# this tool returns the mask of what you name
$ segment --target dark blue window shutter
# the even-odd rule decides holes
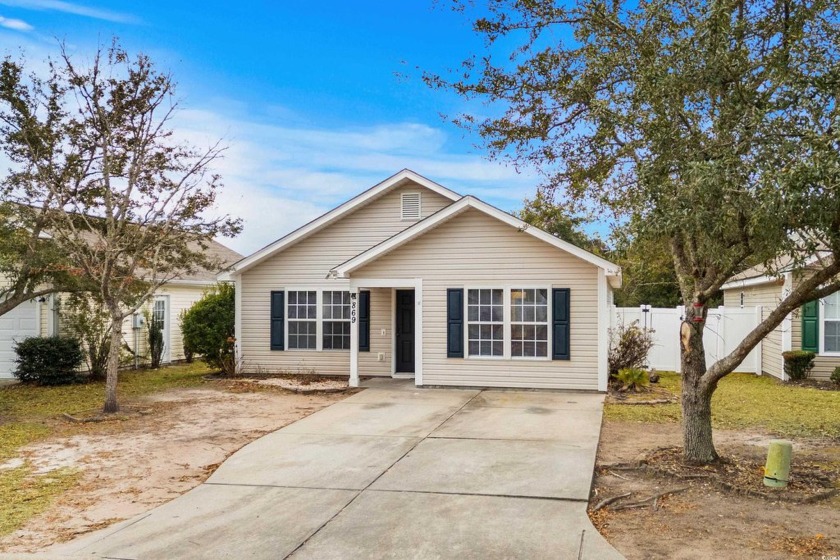
[[[359,309],[358,313],[359,329],[359,339],[358,341],[359,351],[370,352],[370,291],[361,291],[359,294]]]
[[[464,320],[463,316],[464,310],[464,289],[447,289],[447,358],[464,358]]]
[[[281,291],[271,291],[271,314],[270,337],[270,346],[271,350],[284,350],[285,328],[284,318],[285,308],[285,292]]]
[[[552,335],[553,339],[552,352],[552,360],[570,360],[570,289],[566,288],[554,288],[552,291]]]

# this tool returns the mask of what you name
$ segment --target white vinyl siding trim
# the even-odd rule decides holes
[[[423,361],[423,385],[519,387],[528,388],[598,390],[599,346],[599,291],[597,266],[514,228],[478,210],[470,209],[350,274],[360,285],[380,279],[422,277],[422,293],[418,296],[423,314],[423,343],[418,362]],[[570,360],[530,359],[507,360],[491,359],[447,358],[446,290],[450,288],[497,287],[571,288],[570,313]]]
[[[423,190],[423,218],[451,204],[450,199],[411,183],[392,190],[340,219],[238,275],[241,294],[240,325],[242,372],[307,372],[313,370],[322,375],[349,375],[350,359],[348,351],[328,350],[321,352],[287,350],[280,352],[270,350],[270,292],[297,286],[327,290],[349,290],[349,279],[326,279],[332,268],[396,234],[412,224],[400,219],[401,192]],[[390,290],[374,290],[371,295],[371,351],[359,353],[360,375],[390,375],[391,345],[391,318],[386,310],[390,309]],[[379,352],[386,354],[384,361],[378,361]],[[381,329],[386,329],[387,335],[381,335]]]
[[[422,214],[421,203],[422,201],[420,192],[406,192],[401,194],[401,220],[419,220]]]

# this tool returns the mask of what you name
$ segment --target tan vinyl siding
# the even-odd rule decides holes
[[[412,183],[392,190],[318,232],[313,234],[242,274],[240,280],[242,295],[240,346],[244,370],[250,372],[311,371],[326,375],[349,375],[349,351],[270,351],[270,294],[272,290],[309,289],[349,290],[349,282],[345,280],[328,280],[327,275],[331,269],[414,224],[416,220],[401,220],[401,194],[405,192],[422,192],[422,218],[429,215],[452,203],[449,199]],[[386,367],[390,374],[390,355],[384,362],[370,363],[367,355],[365,362],[367,369],[360,367],[360,375],[382,374]],[[380,331],[371,324],[372,341],[371,354],[375,359],[374,342]],[[372,295],[371,305],[382,300]],[[385,341],[378,341],[380,349]],[[385,329],[390,333],[390,324]]]
[[[371,314],[370,333],[370,352],[359,352],[359,370],[360,376],[390,376],[392,372],[392,365],[393,327],[392,292],[391,288],[372,288],[370,299]],[[384,356],[381,361],[377,358],[380,353]]]
[[[598,322],[598,268],[536,239],[476,210],[470,210],[351,274],[355,278],[422,278],[423,340],[423,385],[525,387],[597,390]],[[446,357],[446,289],[474,287],[562,287],[571,289],[571,361],[480,358],[451,359]]]
[[[811,373],[811,377],[817,379],[828,379],[836,367],[840,366],[840,357],[834,356],[817,355],[815,359],[814,367]],[[802,323],[801,313],[798,311],[793,314],[792,321],[791,350],[801,350]],[[822,338],[824,328],[821,319],[819,327],[820,329],[819,334]],[[821,305],[820,310],[820,318],[822,319],[823,310]]]
[[[169,284],[163,286],[157,293],[161,295],[168,295],[170,303],[169,323],[170,327],[170,339],[166,343],[170,345],[170,361],[180,361],[184,359],[183,346],[183,340],[180,323],[181,312],[187,309],[202,297],[205,291],[210,286]],[[125,345],[140,356],[139,365],[147,365],[149,361],[148,340],[148,331],[147,326],[135,333],[133,326],[133,319],[130,315],[123,321],[122,334]],[[49,301],[41,305],[41,333],[46,336],[48,327],[48,316],[50,305]],[[59,334],[65,336],[70,335],[66,320],[59,317]],[[140,309],[139,314],[150,313],[152,304],[148,303]],[[62,301],[61,305],[66,307],[67,297],[58,295]],[[132,357],[126,365],[133,365]]]
[[[733,289],[724,291],[724,307],[740,308],[740,294],[744,292],[744,308],[762,307],[762,320],[766,319],[778,305],[782,296],[783,280],[774,283]],[[762,342],[762,361],[761,368],[763,373],[781,378],[783,374],[782,345],[782,324],[768,334]]]

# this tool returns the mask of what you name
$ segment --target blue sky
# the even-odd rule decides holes
[[[0,0],[0,53],[16,56],[21,49],[33,63],[56,53],[58,39],[66,41],[74,55],[84,58],[116,35],[130,51],[150,54],[160,68],[170,70],[179,84],[182,109],[177,118],[178,132],[197,145],[205,145],[220,137],[229,148],[218,167],[227,186],[220,200],[221,209],[244,218],[246,230],[238,239],[225,242],[244,254],[255,250],[406,166],[459,192],[474,194],[506,210],[514,210],[536,190],[537,177],[485,159],[474,138],[442,119],[440,114],[487,110],[479,105],[468,105],[448,92],[430,90],[421,82],[418,68],[440,72],[457,67],[463,58],[481,47],[466,15],[451,11],[447,2],[431,0],[381,1],[262,2],[205,0],[201,2],[116,1]]]

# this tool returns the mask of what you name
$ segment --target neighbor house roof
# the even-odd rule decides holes
[[[208,244],[205,252],[210,259],[220,262],[222,266],[222,270],[226,269],[244,257],[241,254],[214,240]],[[169,282],[173,284],[209,284],[216,283],[220,270],[199,269],[191,274],[188,274]]]
[[[830,254],[826,252],[819,251],[801,262],[788,255],[781,256],[775,261],[772,272],[763,263],[749,268],[729,278],[726,283],[721,286],[721,290],[738,289],[755,286],[777,283],[783,281],[786,274],[803,269],[818,266],[822,259]]]
[[[403,245],[464,212],[471,209],[477,210],[525,233],[579,258],[584,261],[604,270],[612,286],[617,289],[621,284],[621,270],[619,266],[542,230],[522,220],[472,196],[465,196],[456,202],[442,209],[419,222],[332,269],[330,274],[339,278],[346,278],[354,271]]]
[[[385,194],[390,191],[407,183],[412,182],[428,189],[453,201],[461,199],[461,195],[434,182],[408,169],[403,170],[367,190],[332,210],[234,264],[229,271],[233,274],[242,273],[299,241],[323,229],[332,223],[348,215],[361,206]]]

